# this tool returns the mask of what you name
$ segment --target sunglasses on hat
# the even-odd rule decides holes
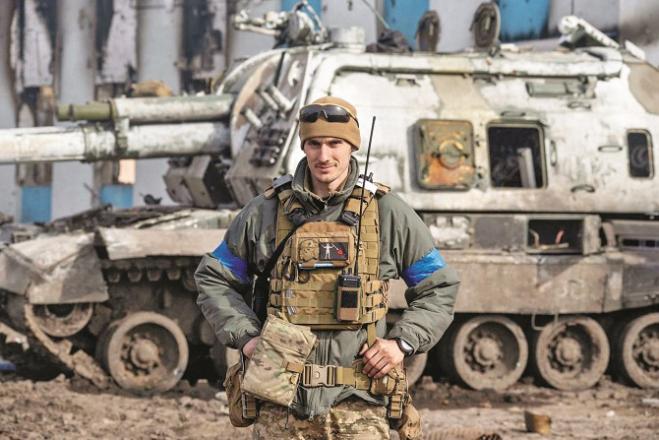
[[[303,107],[300,111],[300,119],[302,122],[311,123],[316,122],[321,115],[327,122],[332,122],[345,123],[349,122],[350,118],[354,119],[358,127],[359,124],[356,118],[344,108],[340,106],[331,104],[326,105],[313,104]]]

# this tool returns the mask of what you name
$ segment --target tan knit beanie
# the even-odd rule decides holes
[[[337,105],[347,110],[356,119],[350,118],[347,123],[333,122],[329,122],[320,116],[314,123],[304,122],[300,121],[299,135],[302,149],[306,140],[315,137],[333,137],[343,139],[353,145],[354,149],[359,149],[361,144],[361,139],[359,127],[356,121],[357,115],[355,107],[348,102],[338,97],[326,96],[313,101],[311,104],[323,105],[332,104]]]

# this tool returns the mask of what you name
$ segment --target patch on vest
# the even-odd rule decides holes
[[[332,260],[348,260],[348,250],[349,244],[346,242],[327,242],[323,243],[318,243],[319,249],[319,260],[327,261]]]

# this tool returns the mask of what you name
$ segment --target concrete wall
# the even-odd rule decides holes
[[[147,0],[143,0],[138,4],[137,55],[138,81],[160,80],[167,84],[175,95],[181,92],[181,73],[179,69],[179,63],[182,57],[182,34],[183,12],[181,3],[177,0],[162,0],[156,8]],[[166,172],[168,167],[166,159],[137,160],[133,190],[133,204],[142,205],[143,196],[149,194],[157,198],[161,198],[164,205],[173,203],[166,192],[162,177]]]
[[[364,28],[365,34],[365,40],[367,44],[375,41],[377,36],[377,20],[371,9],[361,0],[349,2],[347,1],[326,1],[323,4],[322,8],[321,19],[327,28],[358,26]],[[376,0],[365,0],[374,8],[378,7]]]
[[[619,8],[620,0],[551,0],[550,5],[548,27],[549,33],[553,35],[558,34],[558,24],[561,18],[568,15],[576,15],[586,20],[604,32],[617,32],[619,20]]]
[[[482,0],[464,0],[460,1],[450,0],[430,0],[430,8],[436,10],[440,18],[441,33],[438,48],[439,52],[454,52],[473,45],[473,39],[472,34],[469,30],[475,11]]]
[[[5,9],[4,13],[0,13],[0,129],[15,127],[17,110],[15,93],[13,89],[14,81],[13,74],[10,63],[10,28],[14,5],[12,0],[4,5]],[[0,212],[15,217],[18,213],[18,188],[15,182],[15,166],[11,165],[1,165],[0,168],[0,202]]]
[[[57,15],[59,46],[59,69],[57,95],[60,102],[75,103],[83,103],[93,100],[95,96],[96,57],[95,39],[96,3],[85,0],[59,0]],[[53,170],[52,193],[52,218],[70,215],[91,208],[95,196],[93,184],[93,165],[74,162],[54,163]]]
[[[619,13],[620,33],[622,39],[631,41],[645,50],[648,61],[656,66],[659,65],[659,2],[655,1],[639,0],[620,0]]]

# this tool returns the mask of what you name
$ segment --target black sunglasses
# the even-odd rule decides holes
[[[345,123],[349,122],[350,118],[354,119],[358,127],[359,125],[358,120],[349,112],[341,106],[335,105],[324,105],[313,104],[303,107],[300,111],[300,120],[303,122],[312,123],[317,121],[321,115],[326,121],[331,122]]]

